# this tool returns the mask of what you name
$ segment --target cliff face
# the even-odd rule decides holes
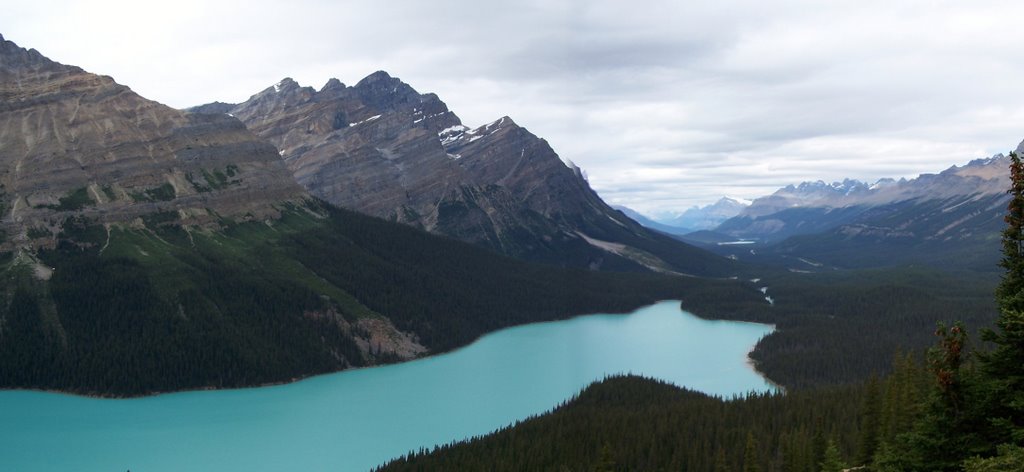
[[[229,116],[185,113],[145,99],[111,79],[51,61],[34,50],[26,50],[0,37],[0,184],[2,188],[3,218],[0,223],[7,234],[6,248],[44,244],[68,216],[84,216],[104,223],[128,222],[137,217],[157,212],[177,212],[181,222],[201,224],[219,217],[260,218],[275,214],[274,203],[305,198],[305,193],[279,159],[274,148],[255,136],[239,121]]]
[[[333,78],[319,92],[287,78],[227,111],[276,146],[297,180],[314,195],[340,206],[488,247],[509,255],[567,266],[700,273],[719,262],[716,257],[649,231],[605,204],[589,186],[577,167],[565,164],[547,143],[506,117],[474,129],[467,128],[435,94],[421,94],[398,79],[378,71],[350,87]],[[225,107],[210,104],[192,110],[222,112]]]

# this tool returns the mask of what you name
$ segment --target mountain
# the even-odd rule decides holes
[[[384,72],[374,73],[350,87],[333,78],[319,91],[286,78],[228,111],[246,123],[247,127],[276,146],[297,180],[316,196],[339,206],[466,241],[512,256],[563,266],[632,271],[649,270],[673,273],[726,275],[734,271],[730,262],[647,229],[612,209],[591,189],[579,168],[562,161],[548,143],[506,117],[476,128],[468,128],[435,94],[420,94],[410,86]],[[223,105],[205,105],[194,110],[223,112]]]
[[[749,206],[750,202],[740,200],[727,197],[723,197],[714,203],[703,207],[697,206],[691,207],[681,214],[671,219],[660,220],[661,223],[674,227],[686,228],[691,232],[701,230],[709,230],[718,226],[723,222],[739,214]]]
[[[640,213],[628,207],[616,205],[612,205],[613,208],[621,212],[629,218],[647,228],[656,230],[668,234],[681,235],[692,231],[691,229],[672,226],[655,221]]]
[[[482,248],[334,207],[312,197],[296,181],[273,145],[251,133],[241,121],[228,115],[181,112],[143,98],[112,79],[60,64],[0,38],[0,171],[3,234],[0,259],[0,388],[48,389],[107,396],[135,395],[185,389],[237,387],[283,382],[315,374],[414,358],[459,347],[490,331],[514,324],[568,317],[584,313],[624,311],[659,299],[676,298],[705,286],[756,299],[757,291],[729,282],[638,273],[633,274],[561,269],[504,257]],[[506,122],[497,124],[494,133],[524,133]]]
[[[297,184],[269,144],[253,135],[238,121],[226,116],[187,114],[141,97],[111,79],[48,60],[37,51],[24,49],[0,37],[0,185],[3,216],[0,225],[6,235],[0,249],[50,247],[70,216],[88,218],[102,224],[126,223],[148,215],[167,213],[167,219],[201,225],[215,222],[219,218],[260,219],[278,214],[277,204],[309,198],[305,190]]]
[[[998,154],[989,158],[973,160],[962,166],[954,166],[937,174],[923,174],[913,179],[884,179],[872,185],[850,180],[833,184],[818,182],[786,187],[769,196],[756,199],[750,207],[713,230],[725,240],[747,239],[763,243],[750,252],[718,245],[717,251],[742,259],[785,258],[796,270],[812,270],[826,266],[851,267],[871,267],[896,264],[923,264],[992,270],[998,260],[998,241],[1008,197],[1005,192],[1009,184],[1008,157]],[[687,236],[712,241],[711,234]],[[1024,142],[1017,149],[1024,149]]]

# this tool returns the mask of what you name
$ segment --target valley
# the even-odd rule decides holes
[[[997,457],[996,439],[1021,432],[1019,400],[1019,377],[1002,375],[1020,362],[1015,320],[1024,291],[1020,249],[1024,183],[1016,150],[911,178],[796,182],[753,200],[730,198],[653,218],[604,201],[581,168],[558,154],[549,142],[507,116],[469,127],[435,93],[422,93],[386,71],[373,72],[350,86],[332,77],[319,90],[287,77],[237,103],[215,102],[180,110],[143,97],[113,79],[55,61],[0,36],[0,419],[0,468],[39,470],[42,456],[51,470],[370,470],[577,470],[838,470],[841,462],[886,470],[958,470],[970,456]],[[663,168],[626,185],[605,179],[609,195],[628,188],[641,194],[680,174]],[[571,122],[581,128],[601,121],[591,115]]]

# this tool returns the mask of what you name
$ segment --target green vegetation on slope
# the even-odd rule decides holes
[[[357,345],[355,323],[363,316],[385,316],[401,330],[411,333],[434,353],[464,345],[486,332],[519,323],[556,319],[592,312],[626,311],[660,299],[675,298],[710,286],[732,294],[729,300],[757,299],[758,292],[732,282],[643,274],[622,274],[560,269],[505,258],[486,250],[366,216],[314,203],[284,210],[280,219],[267,222],[223,222],[220,231],[188,229],[175,225],[176,213],[162,213],[143,218],[146,228],[120,226],[104,227],[80,218],[66,221],[56,247],[33,255],[6,256],[1,287],[7,301],[0,309],[0,388],[29,387],[108,395],[130,395],[191,388],[250,386],[395,359],[390,352],[371,354]],[[52,268],[49,281],[35,276]]]
[[[646,273],[615,273],[573,269],[560,269],[498,256],[494,253],[447,238],[429,237],[420,231],[334,208],[326,208],[332,216],[326,225],[292,236],[293,256],[332,283],[342,287],[375,311],[387,314],[399,328],[417,333],[426,344],[436,350],[445,350],[466,344],[482,334],[502,327],[534,321],[556,319],[578,314],[602,312],[624,312],[659,299],[678,298],[707,289],[729,294],[725,299],[707,301],[722,310],[757,301],[761,295],[752,288],[733,281],[675,277]],[[341,236],[348,244],[336,244]],[[364,248],[353,252],[352,247]],[[323,260],[335,261],[326,265]]]
[[[698,315],[713,318],[775,323],[777,331],[759,342],[751,356],[758,364],[758,368],[774,381],[791,388],[864,380],[874,374],[881,375],[889,370],[892,357],[897,351],[920,352],[933,343],[932,331],[937,321],[964,320],[971,329],[990,325],[998,314],[991,296],[997,281],[993,275],[966,273],[950,273],[924,268],[907,268],[811,274],[776,273],[767,275],[751,286],[767,288],[767,295],[773,297],[774,305],[768,306],[762,298],[745,309],[710,311],[690,307],[688,303],[696,297],[705,305],[713,307],[709,298],[726,296],[706,289],[684,298],[684,306]]]

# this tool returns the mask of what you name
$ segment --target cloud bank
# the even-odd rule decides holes
[[[287,76],[318,88],[332,76],[352,84],[375,70],[386,70],[422,92],[435,92],[471,127],[507,115],[551,143],[561,156],[585,168],[593,187],[608,201],[648,212],[680,211],[694,204],[710,203],[723,195],[752,198],[798,181],[911,177],[1011,149],[1024,137],[1024,95],[1019,78],[1024,76],[1024,30],[1016,23],[1024,14],[1024,4],[1006,1],[650,1],[518,1],[512,2],[440,1],[337,2],[324,0],[217,2],[187,0],[152,4],[134,1],[6,2],[0,28],[5,37],[60,61],[112,76],[147,97],[179,108],[216,100],[238,102]]]

